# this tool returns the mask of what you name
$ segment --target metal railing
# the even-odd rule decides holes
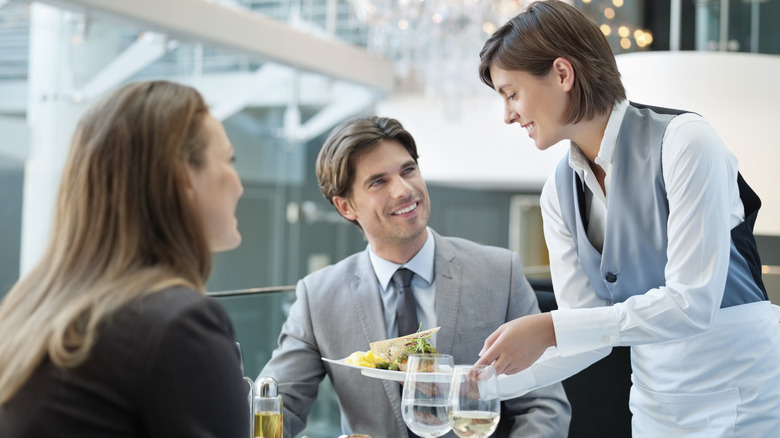
[[[294,291],[296,287],[295,285],[289,285],[285,286],[263,287],[220,291],[208,292],[208,296],[219,298],[224,297],[245,296],[250,295],[269,294],[283,292]]]

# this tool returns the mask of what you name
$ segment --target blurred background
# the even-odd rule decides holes
[[[501,100],[477,78],[478,53],[488,35],[521,10],[527,2],[516,0],[137,0],[124,2],[99,0],[55,0],[40,2],[0,0],[0,297],[36,262],[46,241],[59,177],[73,128],[85,109],[100,95],[129,81],[163,79],[194,85],[206,98],[214,115],[222,121],[236,149],[237,168],[246,189],[237,211],[243,242],[239,249],[218,255],[208,288],[227,308],[236,326],[247,374],[254,378],[268,359],[294,296],[294,283],[307,274],[366,247],[360,230],[340,217],[319,192],[314,174],[314,158],[331,127],[352,116],[373,114],[398,118],[417,140],[422,171],[433,203],[430,225],[440,233],[513,249],[521,255],[528,276],[543,287],[549,272],[538,201],[542,183],[569,146],[561,144],[541,154],[520,128],[503,125]],[[780,101],[780,0],[574,0],[570,2],[598,24],[612,45],[630,100],[695,111],[707,118],[739,159],[741,172],[765,202],[755,228],[771,300],[780,304],[780,196],[775,189],[780,181],[774,168],[780,154],[774,128],[780,114],[775,102]],[[306,433],[313,438],[338,436],[338,407],[326,381]]]

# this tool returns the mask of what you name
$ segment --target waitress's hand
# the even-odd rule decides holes
[[[529,367],[543,354],[548,347],[556,345],[554,327],[551,314],[548,312],[524,316],[504,324],[488,337],[480,354],[480,358],[475,365],[487,365],[492,363],[496,370],[497,374],[515,374]]]

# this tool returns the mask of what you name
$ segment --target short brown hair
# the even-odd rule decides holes
[[[571,93],[572,100],[567,114],[566,123],[573,123],[591,119],[596,115],[608,113],[614,104],[627,98],[611,47],[598,26],[574,7],[559,0],[536,1],[489,36],[480,53],[479,76],[488,87],[494,88],[489,69],[493,65],[505,70],[521,70],[541,78],[549,73],[555,59],[561,57],[567,59],[575,69],[574,83]]]
[[[343,122],[332,131],[321,148],[316,163],[316,174],[321,192],[325,198],[333,204],[333,196],[349,198],[355,177],[355,163],[360,156],[372,150],[383,141],[397,141],[407,150],[416,163],[418,156],[415,140],[409,132],[404,129],[400,122],[393,118],[375,117],[354,118]]]

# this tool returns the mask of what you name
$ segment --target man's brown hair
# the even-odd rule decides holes
[[[384,141],[395,141],[399,143],[407,150],[416,163],[418,156],[415,140],[409,132],[404,129],[400,122],[393,118],[373,117],[357,118],[345,121],[335,128],[328,137],[322,147],[317,158],[316,167],[316,174],[321,192],[325,198],[333,204],[333,196],[349,198],[356,173],[355,164],[359,157],[372,150]]]

